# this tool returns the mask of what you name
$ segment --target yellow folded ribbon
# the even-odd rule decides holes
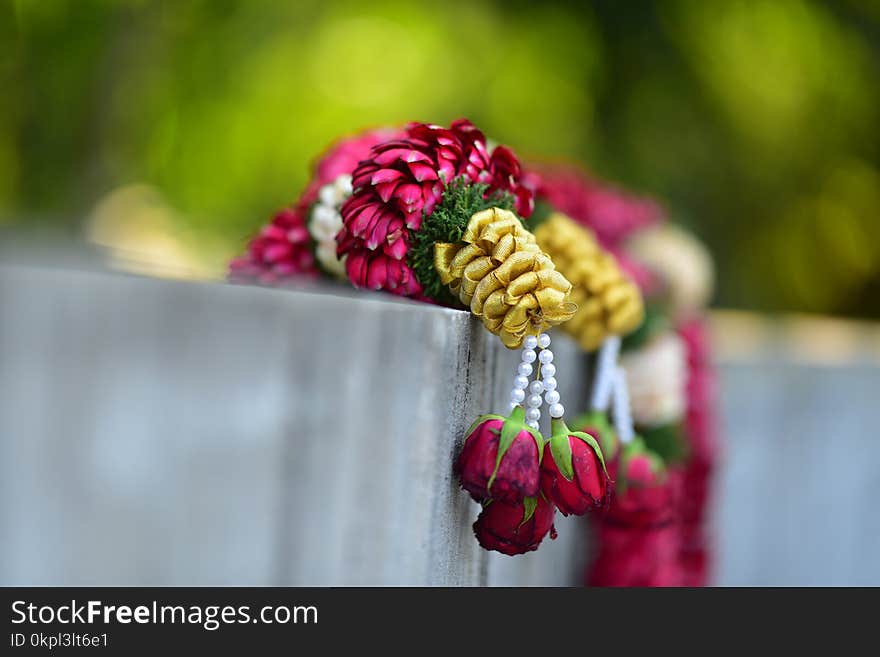
[[[434,246],[434,265],[443,283],[478,317],[489,331],[499,336],[507,348],[519,348],[527,335],[536,335],[575,316],[578,307],[570,299],[572,285],[555,267],[553,260],[539,248],[534,235],[526,229],[512,212],[498,208],[492,208],[473,214],[459,244],[439,243]]]
[[[534,234],[538,246],[553,259],[557,269],[574,285],[570,298],[579,307],[574,317],[561,328],[576,339],[584,350],[594,351],[610,335],[624,335],[638,328],[644,318],[644,308],[641,294],[637,287],[621,269],[614,257],[600,246],[591,232],[561,213],[554,213],[536,229]]]

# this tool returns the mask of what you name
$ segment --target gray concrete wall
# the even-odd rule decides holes
[[[548,561],[512,564],[493,559],[476,545],[470,527],[479,509],[454,483],[450,465],[464,430],[482,412],[502,410],[518,355],[505,349],[466,313],[330,288],[298,291],[165,281],[96,272],[6,266],[0,274],[0,584],[132,584],[463,585],[562,582],[565,576]],[[583,395],[582,367],[559,368],[562,389]],[[560,361],[581,360],[572,344],[561,338],[555,348]]]
[[[470,529],[478,508],[456,487],[449,467],[464,428],[480,412],[502,409],[517,355],[504,349],[465,313],[330,288],[279,290],[156,280],[90,271],[5,265],[0,267],[0,584],[265,584],[548,585],[578,582],[585,553],[582,524],[574,519],[558,519],[559,539],[524,557],[508,558],[479,550]],[[722,380],[722,411],[728,449],[718,488],[719,583],[726,584],[880,584],[880,515],[873,509],[880,490],[880,448],[873,435],[880,419],[880,337],[876,328],[802,321],[779,323],[737,315],[718,315],[714,323]],[[586,362],[561,336],[554,342],[564,403],[573,410],[586,395]]]
[[[880,326],[811,318],[762,319],[732,312],[715,317],[714,330],[720,364],[723,422],[727,442],[726,455],[718,487],[717,522],[719,557],[717,582],[724,585],[837,586],[880,585],[880,442],[876,439],[880,420]]]

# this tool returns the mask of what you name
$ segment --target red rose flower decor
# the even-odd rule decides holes
[[[536,497],[539,491],[539,477],[538,468],[544,445],[538,432],[525,424],[525,413],[522,407],[516,407],[508,418],[486,414],[478,419],[465,441],[464,446],[455,464],[455,470],[459,477],[462,487],[477,501],[493,499],[512,504],[520,502],[526,497]]]
[[[554,506],[542,496],[525,498],[521,501],[511,504],[490,500],[486,501],[483,509],[474,525],[474,532],[480,545],[485,549],[497,551],[509,556],[513,556],[537,549],[544,537],[549,533],[553,536]]]
[[[587,432],[571,432],[563,420],[554,420],[552,424],[554,429],[541,463],[541,488],[563,515],[582,515],[593,509],[605,507],[609,500],[611,489],[601,449],[595,437]]]
[[[254,282],[264,285],[279,285],[294,277],[317,277],[320,273],[315,262],[311,238],[305,222],[309,203],[303,198],[296,204],[278,211],[271,220],[248,245],[246,254],[233,260],[229,266],[229,279],[235,282]]]
[[[511,410],[508,416],[487,415],[479,418],[468,433],[455,467],[461,486],[484,506],[473,528],[481,547],[511,556],[535,550],[549,532],[554,539],[553,517],[557,507],[564,515],[581,515],[607,505],[611,488],[600,446],[592,434],[570,430],[562,418],[564,411],[557,388],[556,371],[548,334],[525,338],[511,393]],[[553,435],[546,442],[538,429],[543,404],[548,405]]]
[[[620,457],[611,466],[617,477],[617,492],[608,510],[595,523],[596,543],[599,551],[587,573],[586,583],[591,586],[677,586],[682,584],[682,574],[679,564],[679,522],[681,491],[681,476],[679,472],[665,468],[661,458],[647,450],[641,440],[636,440],[623,448]]]

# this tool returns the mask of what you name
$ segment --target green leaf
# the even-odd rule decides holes
[[[510,418],[506,419],[502,427],[498,448],[496,463],[496,470],[501,460],[508,450],[516,437],[525,425],[516,417],[523,414],[523,407],[518,407],[513,410]]]
[[[594,428],[597,432],[600,446],[609,459],[613,459],[618,449],[617,438],[616,434],[606,414],[602,411],[594,410],[577,417],[574,424],[578,429],[589,428]]]
[[[553,459],[561,473],[567,480],[572,481],[574,476],[572,459],[573,457],[571,447],[567,433],[560,433],[551,436],[549,443]]]
[[[493,414],[485,414],[478,417],[470,426],[466,432],[465,436],[469,436],[479,425],[485,421],[490,420],[496,420],[505,421],[506,419],[505,417]]]
[[[652,451],[658,454],[666,463],[681,462],[686,458],[688,450],[683,428],[678,422],[666,425],[644,429],[640,432],[647,447]]]
[[[623,461],[627,460],[633,456],[650,451],[647,448],[643,439],[640,435],[636,435],[629,443],[623,446],[622,457]]]
[[[509,192],[499,191],[488,193],[488,185],[471,183],[467,178],[459,177],[450,182],[444,190],[442,199],[430,215],[424,214],[419,230],[412,233],[412,244],[407,257],[407,261],[421,284],[425,295],[439,303],[453,307],[465,308],[460,300],[453,296],[446,285],[441,282],[434,266],[434,244],[439,243],[456,243],[461,241],[461,237],[471,217],[478,212],[494,207],[513,211],[516,199]]]
[[[536,199],[535,201],[533,213],[526,222],[526,227],[533,232],[551,216],[555,211],[552,205],[541,199]]]
[[[538,501],[537,497],[524,497],[523,502],[524,510],[523,519],[517,528],[521,527],[533,517],[537,506]]]
[[[621,493],[627,488],[627,482],[625,476],[628,469],[628,464],[634,457],[643,455],[647,457],[650,463],[652,472],[656,474],[664,474],[666,470],[666,465],[662,457],[647,447],[644,440],[641,436],[636,436],[630,443],[624,446],[621,458],[621,465],[619,477]]]
[[[654,300],[645,307],[645,317],[641,325],[634,331],[623,338],[621,347],[622,351],[631,351],[640,348],[658,334],[670,328],[670,313],[665,302],[661,300]]]
[[[525,424],[525,409],[521,406],[516,406],[511,412],[510,416],[506,418],[501,418],[504,422],[500,435],[496,459],[495,467],[487,485],[487,489],[491,491],[491,487],[497,474],[502,459],[519,433],[525,431],[529,433],[535,441],[538,449],[539,461],[543,452],[543,438],[539,431],[533,429]]]

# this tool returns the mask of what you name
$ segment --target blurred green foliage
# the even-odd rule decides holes
[[[0,0],[0,221],[18,227],[48,226],[75,236],[95,203],[114,189],[136,183],[152,184],[174,210],[174,230],[205,246],[204,255],[217,268],[272,211],[300,193],[308,163],[333,137],[367,126],[417,120],[444,122],[463,115],[523,155],[580,159],[599,175],[662,198],[675,218],[693,229],[712,248],[719,266],[718,304],[739,307],[880,317],[880,1],[850,0],[828,5],[806,0],[542,3],[448,1],[441,4],[398,1],[110,1]]]

